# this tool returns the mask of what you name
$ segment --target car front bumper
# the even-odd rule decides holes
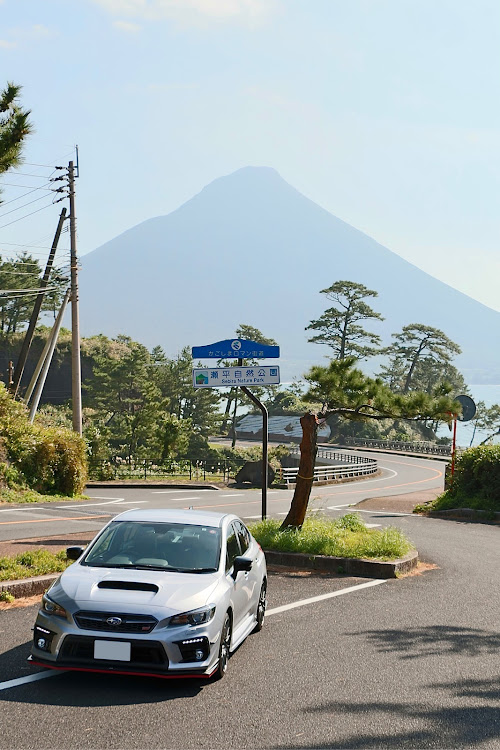
[[[65,618],[47,615],[40,609],[35,625],[30,663],[53,669],[154,676],[167,678],[174,677],[210,677],[218,666],[220,628],[216,617],[206,625],[194,627],[159,628],[138,637],[121,632],[117,633],[83,630]]]

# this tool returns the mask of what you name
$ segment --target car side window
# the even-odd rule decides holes
[[[236,528],[238,538],[241,550],[241,554],[245,554],[246,551],[250,545],[250,535],[248,530],[241,521],[236,521],[234,524]]]
[[[226,564],[225,568],[227,573],[232,568],[234,561],[235,557],[241,554],[237,536],[233,523],[228,528],[228,534],[226,544]]]

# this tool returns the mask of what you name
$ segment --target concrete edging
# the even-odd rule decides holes
[[[276,565],[303,570],[314,570],[336,574],[340,573],[355,576],[383,579],[397,578],[401,574],[408,573],[415,569],[418,563],[418,551],[414,551],[402,558],[391,561],[384,561],[356,558],[333,557],[321,555],[309,555],[301,553],[283,552],[264,550],[268,565]]]
[[[11,594],[16,598],[23,598],[38,595],[42,595],[59,576],[59,574],[49,574],[32,578],[0,582],[0,593],[7,592]]]

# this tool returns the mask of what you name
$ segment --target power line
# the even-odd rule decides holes
[[[0,290],[0,295],[17,294],[25,294],[23,293],[29,294],[38,293],[46,291],[50,291],[57,290],[56,285],[51,287],[34,288],[24,289]]]
[[[11,170],[11,174],[16,175],[27,176],[36,178],[41,179],[47,179],[54,173],[55,169],[54,167],[51,167],[52,170],[51,175],[41,175],[30,173],[26,173],[15,170]]]
[[[1,226],[0,225],[0,229],[2,229],[12,224],[22,220],[39,212],[54,205],[54,204],[51,200],[51,203],[26,215]]]
[[[41,186],[39,187],[33,188],[27,192],[23,194],[11,199],[7,201],[1,201],[0,206],[2,207],[16,201],[21,199],[34,192],[41,190],[45,190],[49,191],[52,189],[49,187]],[[51,184],[48,181],[47,185]],[[30,186],[25,186],[28,187]]]
[[[39,197],[19,206],[8,211],[4,213],[0,214],[0,219],[4,216],[5,216],[26,207],[47,197],[46,195],[43,195]]]

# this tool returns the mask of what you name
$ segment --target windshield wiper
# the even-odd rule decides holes
[[[218,568],[209,567],[207,568],[197,568],[191,569],[187,572],[196,573],[201,573],[216,572]]]

